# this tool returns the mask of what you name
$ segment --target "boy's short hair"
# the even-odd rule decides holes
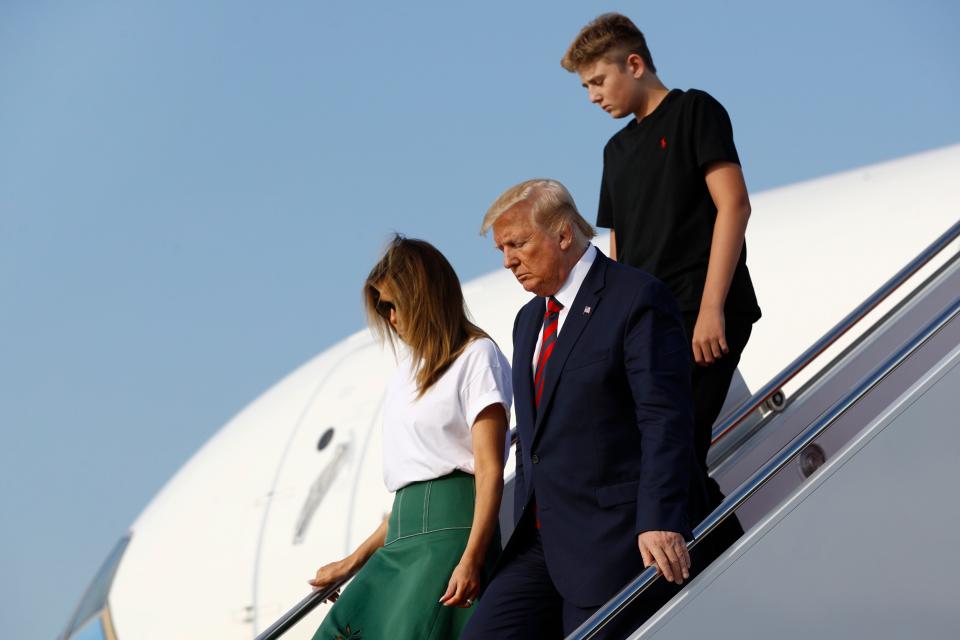
[[[574,73],[584,66],[593,63],[602,58],[609,62],[616,62],[622,66],[628,56],[632,54],[639,55],[649,70],[656,74],[656,69],[643,34],[629,18],[619,13],[607,13],[599,16],[582,28],[561,60],[561,66],[568,71]]]

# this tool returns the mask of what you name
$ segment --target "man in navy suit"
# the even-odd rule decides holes
[[[578,212],[569,192],[555,180],[529,180],[508,190],[489,208],[481,231],[492,229],[496,246],[521,286],[537,296],[519,310],[514,326],[513,381],[518,433],[515,494],[515,529],[497,569],[462,637],[469,640],[555,638],[569,633],[646,567],[655,564],[672,585],[661,585],[641,598],[640,607],[604,633],[613,638],[630,631],[664,602],[690,574],[691,562],[684,538],[691,536],[691,515],[701,515],[702,486],[695,463],[688,349],[677,306],[665,285],[643,271],[611,261],[589,242],[596,232]]]

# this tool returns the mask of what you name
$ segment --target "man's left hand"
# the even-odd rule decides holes
[[[684,580],[689,578],[689,573],[691,562],[686,543],[682,535],[676,532],[662,531],[646,531],[638,535],[638,544],[645,567],[656,566],[667,581],[682,584]]]
[[[714,310],[701,308],[694,328],[692,342],[692,349],[695,362],[701,366],[709,366],[729,352],[729,350],[725,336],[725,318],[722,310]]]

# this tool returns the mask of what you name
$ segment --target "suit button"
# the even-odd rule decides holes
[[[540,461],[540,459],[538,455],[534,454],[531,456],[531,460],[533,464],[538,464]]]

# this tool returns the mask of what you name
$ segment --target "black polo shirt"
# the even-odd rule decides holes
[[[608,142],[604,150],[604,163],[597,226],[615,230],[618,260],[646,271],[664,282],[674,294],[682,312],[696,313],[701,303],[717,211],[705,181],[705,169],[714,162],[739,162],[729,117],[722,105],[704,91],[673,89],[652,113],[639,122],[634,118]],[[746,247],[744,243],[725,302],[725,314],[741,316],[750,323],[760,318],[760,311],[746,264]]]

